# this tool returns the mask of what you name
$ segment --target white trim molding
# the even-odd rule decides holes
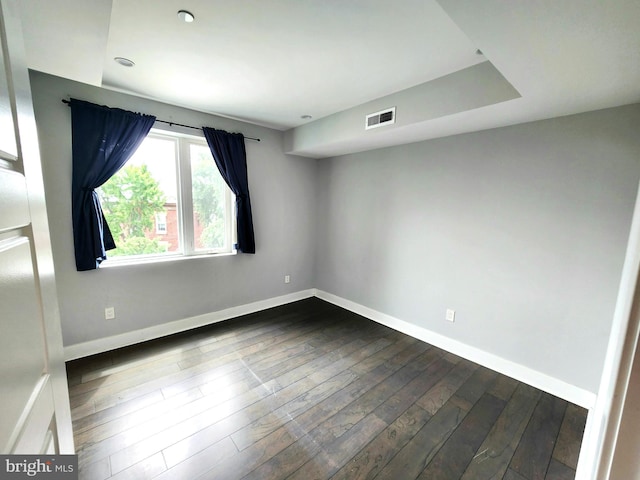
[[[321,290],[310,289],[271,298],[150,327],[68,346],[64,348],[65,361],[72,360],[143,342],[246,315],[314,296],[365,317],[371,320],[491,369],[588,409],[593,407],[597,395],[593,393],[535,370],[413,324],[380,312],[360,304]]]
[[[601,437],[603,432],[596,432],[600,426],[594,414],[594,408],[597,398],[596,394],[543,373],[522,365],[423,328],[330,293],[315,289],[315,296],[319,298],[351,311],[364,317],[476,363],[563,399],[587,409],[588,413],[583,439],[576,472],[576,480],[595,480],[593,469],[593,460],[592,451],[597,440],[593,437]]]
[[[64,347],[64,352],[65,361],[68,361],[147,341],[215,323],[282,305],[315,296],[315,290],[309,289],[281,296],[271,298],[196,316],[170,322],[150,327]]]
[[[243,305],[112,336],[65,347],[64,352],[67,361],[131,345],[223,321],[312,297],[315,297],[341,307],[378,323],[442,349],[578,405],[590,410],[583,439],[583,444],[575,479],[592,479],[593,458],[594,442],[591,437],[597,435],[598,439],[603,436],[602,427],[594,416],[594,406],[597,398],[596,394],[530,368],[469,345],[338,296],[318,289],[308,289]]]
[[[503,358],[483,350],[468,345],[424,328],[377,311],[357,303],[321,290],[316,290],[316,297],[351,311],[376,322],[442,349],[534,387],[588,409],[592,408],[596,399],[596,394],[512,361]]]
[[[588,468],[594,474],[587,479],[608,479],[612,477],[617,451],[634,451],[638,448],[632,440],[619,436],[622,423],[625,419],[625,405],[634,367],[634,362],[637,355],[640,329],[640,187],[639,185],[634,209],[609,340],[596,404],[590,417],[593,417],[591,435],[584,437],[580,458],[585,457],[585,472]],[[624,472],[630,475],[638,471],[636,463],[630,471]],[[625,467],[623,458],[620,465]]]

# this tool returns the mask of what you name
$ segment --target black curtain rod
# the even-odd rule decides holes
[[[168,121],[157,119],[156,118],[156,122],[164,123],[169,125],[170,126],[179,126],[181,127],[193,129],[201,131],[202,130],[201,128],[183,124]],[[258,138],[248,137],[245,136],[244,138],[250,140],[256,141],[258,142],[262,141]],[[70,101],[62,98],[62,102],[68,105],[70,105]]]

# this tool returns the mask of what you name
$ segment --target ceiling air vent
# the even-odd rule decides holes
[[[395,124],[395,113],[396,107],[392,107],[385,110],[370,114],[366,116],[365,129],[370,129],[380,127],[386,125]]]

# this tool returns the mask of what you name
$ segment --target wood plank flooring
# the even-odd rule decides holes
[[[586,418],[586,410],[322,301],[313,298],[173,336],[67,363],[76,444],[82,480],[298,479],[302,480],[325,479],[563,480],[573,479]]]

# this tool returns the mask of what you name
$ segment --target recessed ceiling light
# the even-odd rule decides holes
[[[188,11],[184,10],[180,10],[177,14],[179,19],[184,22],[187,23],[192,23],[195,19],[194,15]]]
[[[302,115],[300,118],[304,120],[309,120],[313,118],[312,115],[304,114],[306,115]]]
[[[126,58],[122,57],[115,57],[114,60],[115,61],[119,64],[126,67],[132,67],[136,64],[134,62]]]

